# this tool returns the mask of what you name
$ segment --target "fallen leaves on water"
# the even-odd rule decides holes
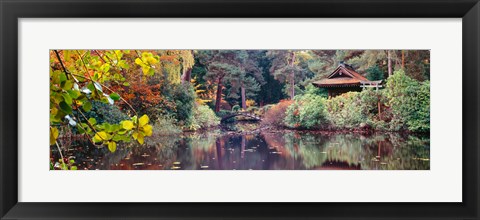
[[[427,161],[431,160],[428,158],[413,158],[413,160]]]

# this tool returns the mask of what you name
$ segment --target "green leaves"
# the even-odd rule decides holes
[[[71,114],[72,112],[72,107],[64,101],[63,101],[59,103],[59,106],[61,110],[62,111],[66,114]]]
[[[90,101],[86,101],[88,102],[83,103],[82,108],[85,112],[89,112],[92,108],[92,103]]]
[[[64,81],[62,84],[62,89],[67,90],[68,90],[72,89],[73,85],[73,81],[71,80],[66,80],[68,81]]]
[[[91,125],[95,125],[97,122],[95,118],[89,118],[89,120],[88,120]]]
[[[101,71],[105,73],[109,73],[107,72],[109,71],[111,66],[110,65],[109,63],[104,63],[100,68]]]
[[[120,100],[120,95],[117,93],[112,93],[108,96],[113,100],[116,101]]]
[[[76,99],[80,97],[81,93],[77,90],[68,90],[67,92],[69,96],[73,99]]]
[[[59,79],[60,79],[59,83],[62,83],[66,81],[67,79],[66,74],[64,72],[60,72],[59,75]]]
[[[62,95],[66,104],[71,105],[72,103],[72,97],[67,93],[66,93],[62,94]]]

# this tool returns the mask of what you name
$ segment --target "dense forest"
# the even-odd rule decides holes
[[[178,135],[187,132],[200,132],[218,128],[223,124],[244,120],[253,120],[261,129],[323,131],[328,132],[394,132],[428,134],[430,129],[430,51],[426,50],[50,50],[50,126],[51,166],[53,170],[53,154],[60,154],[60,169],[78,169],[74,160],[64,156],[72,142],[78,143],[84,141],[86,145],[104,148],[113,153],[126,142],[143,145],[146,140],[161,136]],[[378,82],[378,88],[364,88],[358,91],[348,91],[333,95],[326,89],[314,83],[327,78],[341,65],[359,74],[370,82]]]

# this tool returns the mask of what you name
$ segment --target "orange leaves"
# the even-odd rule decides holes
[[[277,104],[272,106],[265,114],[264,118],[263,123],[278,126],[284,126],[283,120],[285,117],[287,108],[292,104],[295,102],[291,100],[282,100]]]
[[[167,61],[171,62],[176,61],[178,57],[175,55],[161,55],[159,59],[162,61]]]

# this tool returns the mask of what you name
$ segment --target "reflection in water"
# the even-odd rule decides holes
[[[87,148],[80,148],[70,151],[66,154],[74,156],[79,169],[89,169],[132,170],[136,169],[157,170],[297,170],[394,170],[430,170],[430,142],[428,137],[420,137],[409,135],[403,136],[393,133],[365,136],[354,134],[339,134],[329,135],[312,132],[286,131],[277,132],[269,131],[264,131],[259,133],[249,134],[218,135],[208,134],[193,134],[180,137],[176,136],[168,136],[149,138],[144,146],[133,146],[120,148],[114,153],[110,153],[105,149]]]

